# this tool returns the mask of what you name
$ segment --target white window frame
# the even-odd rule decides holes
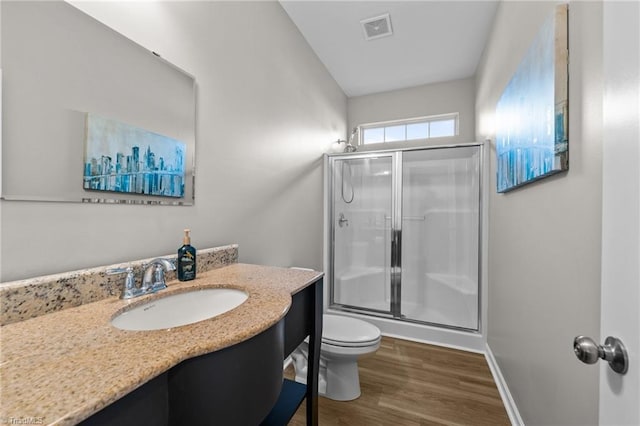
[[[362,146],[364,145],[391,144],[411,142],[426,142],[433,138],[442,139],[455,137],[459,135],[459,112],[451,113],[427,116],[413,118],[370,123],[363,124],[358,126],[358,144]],[[364,143],[364,130],[390,127],[415,124],[420,123],[428,123],[447,120],[451,120],[452,118],[454,121],[454,135],[448,136],[443,136],[431,137],[428,133],[427,138],[413,139],[406,139],[390,141],[384,140],[380,142]],[[405,139],[406,137],[406,126],[405,128]]]

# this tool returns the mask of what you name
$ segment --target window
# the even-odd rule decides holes
[[[458,127],[458,113],[450,114],[395,121],[389,122],[368,124],[360,126],[360,144],[366,144],[420,140],[435,138],[456,136]]]

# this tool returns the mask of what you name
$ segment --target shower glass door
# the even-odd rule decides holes
[[[458,328],[478,330],[479,236],[480,174],[479,147],[472,146],[402,152],[402,236],[401,311],[404,319]]]
[[[348,308],[370,311],[386,314],[390,312],[391,300],[390,288],[391,272],[391,218],[394,205],[392,190],[395,180],[392,173],[393,155],[365,155],[333,158],[332,171],[332,239],[333,265],[332,272],[333,282],[331,298],[332,303]]]
[[[329,162],[331,184],[330,201],[331,262],[330,267],[330,308],[353,311],[400,320],[476,332],[479,328],[479,273],[481,150],[479,144],[466,146],[401,150],[393,152],[331,156]]]

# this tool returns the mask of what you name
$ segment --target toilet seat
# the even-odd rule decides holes
[[[368,347],[377,344],[379,341],[379,339],[376,340],[368,341],[369,342],[356,343],[346,342],[348,343],[342,342],[336,342],[323,340],[321,344],[333,347],[354,348]]]
[[[376,345],[380,342],[380,330],[376,327],[364,321],[350,317],[325,314],[323,317],[323,324],[322,343],[328,345],[340,347],[366,347]]]

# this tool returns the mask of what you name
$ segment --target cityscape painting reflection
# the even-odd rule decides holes
[[[184,196],[186,144],[178,140],[143,129],[115,120],[88,113],[86,123],[83,188],[87,190],[107,191],[182,198]]]

